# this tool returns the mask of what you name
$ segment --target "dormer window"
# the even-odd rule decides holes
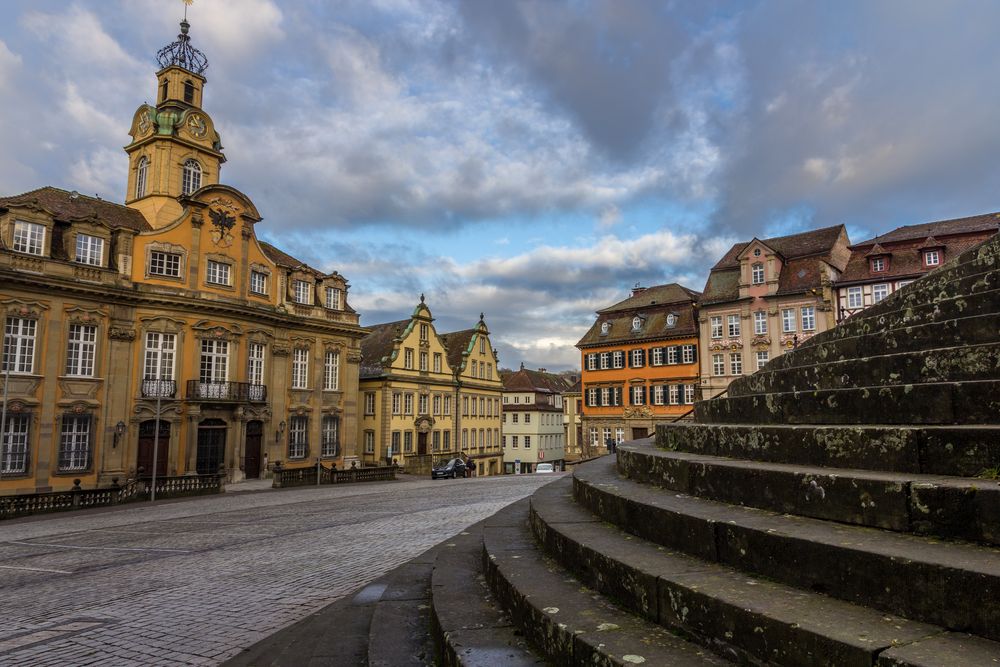
[[[871,258],[871,271],[876,273],[880,272],[884,272],[886,269],[886,262],[885,258],[881,257]]]
[[[610,327],[610,322],[605,321],[601,325],[601,334],[603,335],[607,335],[609,331]]]
[[[666,320],[666,326],[671,328],[675,326],[677,322],[677,315],[673,313],[668,313]]]
[[[931,267],[940,265],[940,250],[927,250],[923,252],[924,266]]]
[[[754,263],[752,266],[752,284],[756,285],[764,283],[764,267],[762,263]]]
[[[21,221],[15,221],[13,241],[13,249],[17,252],[41,256],[44,254],[45,226],[40,224]]]
[[[77,234],[76,241],[75,261],[80,263],[98,266],[103,266],[103,255],[104,239],[84,234]]]
[[[195,88],[193,84],[190,80],[184,80],[184,100],[186,103],[193,104],[194,100],[194,94]]]
[[[195,191],[201,187],[202,170],[200,164],[195,159],[190,159],[184,162],[182,177],[182,194],[186,195]]]
[[[301,304],[308,305],[313,305],[313,293],[312,286],[309,282],[301,280],[295,280],[293,283],[294,302]]]
[[[642,325],[642,320],[639,316],[635,316],[632,321],[632,330],[637,331],[641,329]]]

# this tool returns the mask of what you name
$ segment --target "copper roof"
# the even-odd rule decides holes
[[[45,186],[22,194],[0,198],[0,208],[7,209],[19,205],[38,206],[51,213],[57,221],[71,223],[91,219],[95,219],[113,229],[125,228],[138,232],[150,231],[152,228],[141,213],[137,210],[123,205],[49,186]]]

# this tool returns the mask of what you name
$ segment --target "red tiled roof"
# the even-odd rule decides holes
[[[804,256],[829,253],[835,244],[843,229],[843,224],[785,236],[766,239],[761,239],[762,243],[780,254],[786,260]],[[711,270],[739,267],[738,257],[742,252],[752,241],[736,243]]]
[[[1000,224],[1000,212],[995,212],[973,216],[904,226],[899,227],[881,235],[856,244],[852,247],[866,246],[875,243],[885,244],[894,242],[918,239],[922,240],[931,235],[940,237],[955,234],[963,234],[996,230]]]
[[[389,362],[387,358],[391,353],[394,347],[396,338],[404,331],[411,320],[407,319],[394,322],[372,325],[370,333],[362,339],[361,346],[362,360],[360,370],[361,378],[376,377],[380,375]]]
[[[694,336],[697,332],[697,324],[694,306],[701,294],[673,282],[672,284],[651,287],[613,306],[598,311],[598,318],[576,345],[580,348],[616,344]],[[633,331],[632,322],[635,316],[642,318],[642,327]],[[675,317],[673,326],[668,326],[668,317],[672,313]],[[608,326],[606,333],[603,326],[606,322]]]

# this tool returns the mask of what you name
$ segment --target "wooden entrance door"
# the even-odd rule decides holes
[[[166,475],[170,443],[170,422],[163,420],[159,420],[159,437],[156,439],[156,420],[148,420],[140,423],[138,436],[137,473],[138,477],[150,477],[153,471],[154,443],[156,451],[156,477],[165,477]]]
[[[425,432],[418,432],[417,437],[417,451],[418,455],[423,456],[427,455],[427,438],[428,434]]]
[[[640,439],[648,437],[648,429],[640,427],[634,427],[631,429],[632,433],[632,439]]]
[[[244,470],[246,478],[251,479],[259,478],[260,474],[261,454],[261,449],[263,430],[263,421],[251,421],[247,423],[246,430],[244,461]]]
[[[226,434],[226,423],[220,419],[208,419],[201,422],[198,429],[196,468],[198,474],[217,474],[224,460]]]

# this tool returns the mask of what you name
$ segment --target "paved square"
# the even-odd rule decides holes
[[[0,523],[0,665],[213,665],[345,595],[557,477],[552,475],[522,475],[460,480],[419,480],[230,494],[156,505],[135,505],[110,511],[61,514],[41,519]]]

